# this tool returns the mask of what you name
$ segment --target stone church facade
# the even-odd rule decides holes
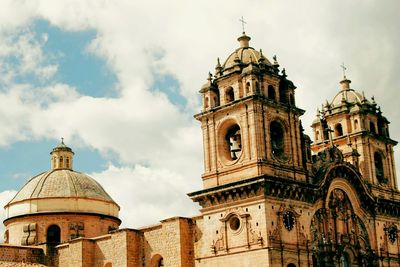
[[[5,243],[0,245],[0,266],[96,266],[205,267],[224,266],[241,267],[276,266],[289,267],[312,266],[400,266],[400,194],[397,184],[393,148],[398,143],[389,137],[389,124],[374,99],[370,100],[350,87],[351,81],[344,77],[334,99],[322,106],[312,124],[314,142],[304,133],[300,118],[304,111],[298,107],[295,98],[295,85],[280,68],[275,56],[272,61],[249,45],[250,37],[244,34],[238,38],[239,48],[232,52],[222,65],[218,59],[214,75],[210,74],[207,82],[200,90],[203,105],[202,111],[194,117],[200,122],[203,135],[204,160],[203,189],[187,195],[201,206],[200,214],[192,218],[175,217],[163,220],[158,224],[138,229],[120,229],[119,207],[93,178],[73,170],[73,150],[62,143],[51,151],[52,169],[30,179],[11,201],[5,207]]]

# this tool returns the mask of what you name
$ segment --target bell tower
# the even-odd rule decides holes
[[[295,105],[295,86],[287,77],[284,68],[281,72],[275,55],[272,63],[263,55],[262,50],[257,51],[249,45],[251,38],[244,33],[238,39],[240,47],[231,53],[222,65],[218,58],[214,76],[210,72],[207,82],[200,90],[203,104],[202,111],[194,117],[201,122],[203,136],[204,158],[204,173],[202,177],[205,189],[262,175],[285,177],[294,180],[306,181],[308,178],[306,170],[307,162],[311,163],[311,154],[303,135],[299,117],[305,112]]]
[[[343,80],[340,82],[341,88],[331,102],[327,101],[317,113],[317,117],[312,124],[315,142],[312,146],[312,150],[317,153],[329,146],[334,145],[342,151],[346,161],[351,163],[358,168],[366,182],[379,191],[386,189],[396,190],[397,187],[393,148],[397,143],[389,137],[389,121],[384,117],[380,108],[373,97],[369,100],[365,97],[364,92],[360,93],[350,87],[351,81],[344,76]]]

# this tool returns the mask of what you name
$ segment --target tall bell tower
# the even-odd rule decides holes
[[[239,48],[232,52],[221,66],[219,59],[215,68],[215,75],[209,74],[208,81],[200,90],[203,103],[202,112],[194,116],[202,124],[205,170],[202,177],[205,189],[262,175],[279,176],[287,177],[294,180],[307,181],[306,165],[310,160],[310,151],[306,149],[308,140],[303,139],[301,123],[299,117],[305,112],[295,105],[295,86],[287,77],[285,70],[280,71],[276,56],[272,64],[263,54],[262,50],[258,51],[251,47],[249,43],[251,38],[244,33],[238,38]]]
[[[317,117],[312,124],[315,141],[311,148],[316,154],[332,144],[339,148],[343,153],[345,160],[357,167],[366,181],[374,188],[382,194],[386,190],[396,190],[397,184],[393,148],[397,143],[389,137],[389,122],[385,116],[383,116],[381,109],[377,104],[373,96],[369,101],[363,93],[358,92],[350,87],[351,81],[345,77],[340,82],[341,88],[331,102],[326,102],[318,112]]]

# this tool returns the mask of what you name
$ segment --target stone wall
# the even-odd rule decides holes
[[[2,244],[0,246],[0,261],[15,262],[41,263],[45,262],[44,261],[44,252],[42,248],[36,247],[25,247]]]

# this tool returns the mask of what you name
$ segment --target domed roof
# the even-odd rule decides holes
[[[240,43],[240,48],[236,49],[233,53],[230,54],[223,65],[223,69],[228,69],[232,67],[238,63],[246,64],[253,63],[259,63],[262,61],[264,64],[271,65],[270,61],[263,56],[262,53],[249,46],[249,41],[251,38],[247,36],[243,33],[242,37],[237,38]]]
[[[342,87],[340,91],[336,94],[331,103],[331,107],[335,107],[345,104],[343,103],[352,104],[358,104],[369,103],[369,101],[361,94],[353,89],[350,88],[350,83],[352,82],[345,77],[343,78],[345,79],[340,82]]]
[[[74,153],[71,148],[67,147],[62,140],[61,144],[54,148],[51,153],[51,170],[40,174],[30,179],[26,183],[5,207],[6,213],[6,220],[17,216],[48,213],[85,213],[98,214],[118,218],[119,207],[107,193],[99,183],[89,176],[83,173],[77,172],[72,169]]]
[[[87,198],[101,200],[110,202],[114,202],[99,183],[89,176],[83,173],[77,172],[67,169],[54,169],[54,170],[42,173],[30,179],[9,203],[10,205],[12,203],[30,199],[45,198]]]
[[[336,106],[341,105],[342,101],[344,100],[348,103],[353,103],[353,104],[357,103],[361,104],[364,98],[360,93],[352,89],[347,89],[349,90],[344,90],[338,93],[333,99],[331,104],[333,105],[331,106]]]

